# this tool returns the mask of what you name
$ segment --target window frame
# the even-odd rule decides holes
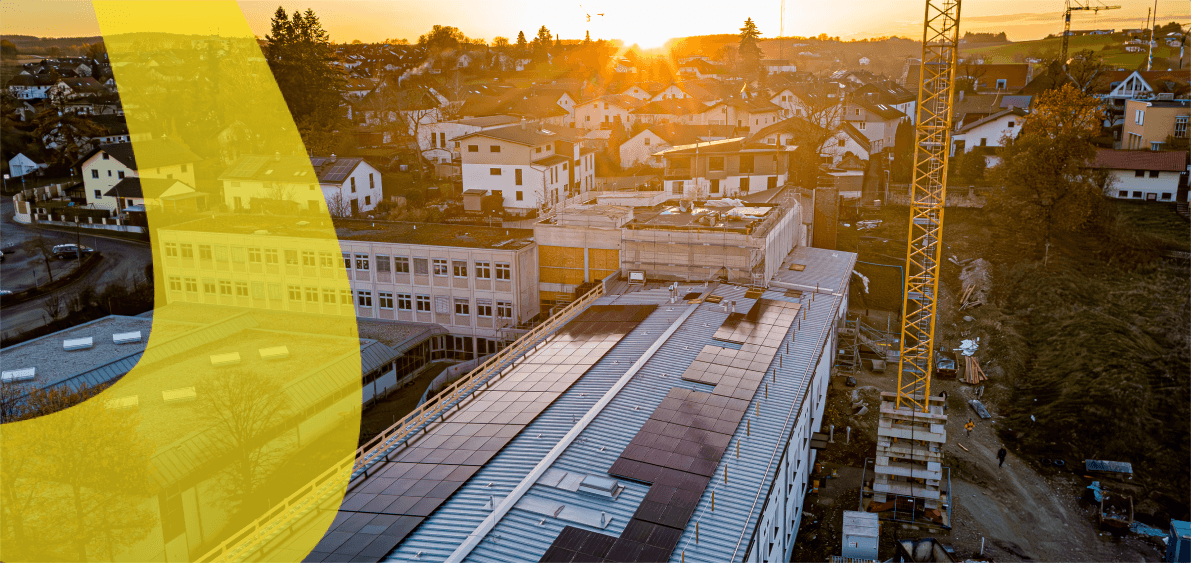
[[[511,281],[511,263],[495,262],[495,279],[498,281]]]

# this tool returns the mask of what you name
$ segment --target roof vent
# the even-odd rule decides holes
[[[134,331],[136,332],[118,333],[113,334],[113,340],[114,344],[126,344],[140,342],[142,337],[141,331]]]
[[[64,350],[71,351],[89,349],[94,345],[92,337],[84,337],[86,338],[69,339],[63,340]]]
[[[335,162],[337,161],[337,157],[336,154],[332,153],[330,157],[330,162],[334,163]]]
[[[4,371],[0,375],[0,382],[5,383],[11,383],[27,381],[31,380],[35,378],[36,368],[33,367],[14,370]]]
[[[127,410],[136,409],[139,405],[139,397],[135,395],[110,400],[105,402],[105,406],[109,409],[114,410]]]
[[[289,358],[289,352],[287,346],[276,346],[278,347],[263,348],[258,351],[262,360],[274,360]]]
[[[176,404],[195,400],[197,396],[194,386],[162,391],[163,401],[167,404]]]
[[[234,352],[232,353],[212,355],[210,357],[211,363],[213,367],[221,367],[239,364],[241,359],[238,352]]]

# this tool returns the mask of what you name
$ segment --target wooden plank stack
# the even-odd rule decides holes
[[[988,379],[979,364],[979,361],[973,356],[963,356],[966,362],[963,382],[970,384],[977,384]]]

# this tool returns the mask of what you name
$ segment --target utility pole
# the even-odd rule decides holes
[[[1150,25],[1150,33],[1148,45],[1148,51],[1146,69],[1148,71],[1152,70],[1153,51],[1157,14],[1157,0],[1155,2],[1153,9],[1153,16]]]

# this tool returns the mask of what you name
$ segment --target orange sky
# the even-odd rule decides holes
[[[661,45],[670,36],[734,33],[746,17],[753,17],[766,38],[779,35],[782,0],[683,1],[587,0],[527,0],[502,2],[467,0],[307,0],[303,2],[248,0],[240,2],[251,27],[260,35],[267,33],[269,17],[280,3],[289,10],[314,8],[335,41],[377,41],[392,37],[415,40],[433,24],[455,25],[469,36],[490,40],[497,35],[514,38],[519,30],[531,37],[542,24],[563,38],[581,39],[587,30],[593,38],[617,38],[646,47]],[[785,0],[785,35],[813,36],[822,33],[847,39],[893,35],[921,37],[922,1],[890,0],[875,2],[871,0]],[[1013,40],[1036,39],[1061,30],[1062,0],[967,0],[960,20],[964,31],[1006,31]],[[98,35],[98,27],[90,2],[75,0],[5,0],[0,3],[0,30],[5,34],[49,36]],[[1120,3],[1124,8],[1097,14],[1081,13],[1073,18],[1073,28],[1142,28],[1150,2],[1134,0],[1105,0],[1107,4]],[[1191,21],[1191,8],[1186,0],[1158,0],[1158,23]]]

